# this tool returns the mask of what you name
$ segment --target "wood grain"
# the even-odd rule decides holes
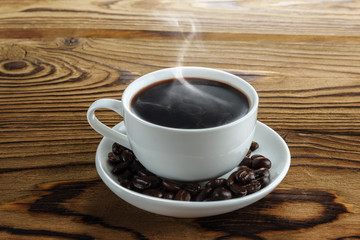
[[[92,1],[88,0],[80,1],[62,0],[54,2],[42,1],[26,1],[20,5],[16,2],[7,0],[5,5],[1,8],[0,29],[0,34],[7,38],[25,38],[29,35],[36,37],[93,37],[98,36],[116,38],[133,35],[145,37],[140,31],[145,31],[149,33],[171,33],[191,31],[193,24],[198,32],[211,33],[219,36],[224,33],[251,34],[275,34],[297,36],[302,35],[311,37],[315,41],[324,36],[359,37],[360,20],[357,13],[360,6],[359,1],[279,1],[275,0],[265,1],[222,1],[210,0],[184,1],[180,3],[176,1],[155,0],[149,1],[144,0],[122,1]]]
[[[360,35],[360,1],[354,1],[155,1],[40,1],[28,0],[21,3],[14,1],[2,1],[0,12],[0,239],[276,239],[360,239],[360,174]],[[101,138],[87,123],[86,110],[92,102],[100,98],[120,98],[123,91],[130,82],[145,73],[179,64],[187,66],[201,66],[221,69],[242,77],[255,87],[260,97],[259,120],[276,130],[285,140],[290,148],[292,159],[290,171],[278,188],[264,199],[246,208],[225,215],[196,219],[178,219],[155,215],[133,207],[115,196],[101,181],[94,166],[95,151]],[[100,111],[97,117],[111,126],[122,119],[111,111]]]

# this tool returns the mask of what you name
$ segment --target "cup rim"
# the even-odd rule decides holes
[[[154,128],[177,132],[200,132],[216,130],[224,129],[245,121],[252,116],[257,113],[259,101],[259,97],[256,91],[253,86],[246,81],[240,77],[225,71],[212,68],[184,66],[185,67],[176,67],[166,68],[151,72],[139,77],[132,82],[130,84],[125,90],[122,95],[122,102],[124,110],[134,118],[141,123]],[[155,78],[155,76],[164,75],[164,73],[173,72],[180,71],[178,70],[195,71],[206,71],[219,74],[240,80],[247,88],[247,90],[238,87],[226,81],[222,81],[221,79],[208,77],[202,77],[204,78],[215,81],[225,82],[229,85],[243,92],[248,98],[251,104],[250,109],[245,115],[231,122],[218,126],[206,128],[187,129],[181,128],[177,128],[164,126],[152,123],[141,118],[131,111],[130,106],[132,99],[137,92],[141,89],[148,86],[154,84],[152,83],[163,81],[171,78]],[[136,90],[136,92],[128,96],[133,87],[140,82],[149,78],[153,80],[148,82],[146,85],[141,87]],[[130,99],[124,99],[124,96],[128,98]],[[253,95],[252,99],[249,95]]]

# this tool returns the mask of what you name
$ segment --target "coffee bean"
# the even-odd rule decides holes
[[[132,172],[127,169],[125,171],[118,175],[118,179],[119,181],[125,179],[131,180],[129,179],[131,179],[133,175]]]
[[[172,192],[176,192],[180,190],[181,188],[182,187],[178,184],[174,182],[172,182],[169,180],[163,179],[162,181],[162,185],[167,191]]]
[[[219,186],[223,187],[228,185],[228,183],[227,179],[221,178],[217,179],[213,179],[208,182],[207,182],[205,186],[207,187],[214,188],[221,187]]]
[[[150,176],[145,176],[142,178],[146,178],[150,180],[151,182],[151,187],[154,188],[159,187],[161,183],[162,180],[158,177],[154,175]]]
[[[252,151],[249,149],[246,155],[247,157],[251,155]]]
[[[260,182],[261,186],[262,187],[263,187],[267,186],[270,182],[270,177],[264,176],[262,177],[261,177],[257,179],[256,180]]]
[[[196,183],[188,183],[182,188],[191,194],[191,196],[195,196],[200,190],[201,188],[200,184]]]
[[[187,191],[182,189],[180,190],[176,193],[176,194],[174,198],[174,200],[183,201],[190,201],[191,199],[191,194]]]
[[[233,172],[229,177],[228,179],[228,183],[229,185],[236,184],[245,184],[255,179],[255,175],[252,169],[251,169],[246,166],[240,166],[237,171]]]
[[[144,190],[150,188],[154,188],[158,187],[160,183],[160,179],[158,177],[154,176],[136,176],[138,177],[134,177],[132,182],[134,187],[138,189],[139,190]]]
[[[128,166],[128,162],[126,162],[120,161],[120,162],[116,164],[114,168],[112,169],[112,173],[116,175],[118,175],[122,173],[126,170]]]
[[[244,185],[248,183],[253,180],[255,180],[255,175],[252,169],[245,167],[247,168],[243,167],[245,168],[240,168],[235,174],[235,178],[236,182]]]
[[[252,167],[253,169],[266,168],[270,169],[271,167],[271,161],[267,158],[261,155],[255,155],[251,157],[253,159],[252,163]]]
[[[137,189],[140,190],[144,190],[150,188],[151,184],[151,183],[152,182],[147,179],[143,177],[134,177],[132,181],[133,186]]]
[[[261,156],[261,158],[265,156],[259,154],[255,154],[251,156],[251,159],[260,158]]]
[[[256,178],[265,177],[263,176],[267,177],[270,177],[270,172],[268,168],[261,168],[254,170],[255,176]]]
[[[247,190],[245,186],[242,186],[237,184],[233,184],[229,187],[230,189],[234,194],[234,195],[238,197],[242,197],[246,195],[247,194]]]
[[[129,162],[133,161],[134,157],[133,151],[132,153],[131,151],[126,149],[127,150],[123,150],[120,155],[121,159],[124,161]]]
[[[174,192],[166,192],[163,196],[164,199],[173,200],[175,196]]]
[[[219,187],[217,188],[212,191],[211,198],[212,201],[220,200],[224,200],[231,199],[232,197],[232,192],[227,189],[223,187]]]
[[[240,162],[239,166],[246,166],[250,168],[252,167],[252,159],[249,157],[244,157],[244,159]]]
[[[252,169],[247,166],[239,166],[237,170],[240,171],[241,170],[252,171]]]
[[[270,182],[270,173],[269,169],[265,168],[261,168],[259,169],[258,169],[254,171],[256,177],[256,181],[257,180],[260,182],[261,186],[262,187],[263,187],[267,186]]]
[[[115,155],[113,152],[109,152],[108,155],[108,160],[110,164],[115,165],[120,162],[122,161],[119,156]]]
[[[120,185],[123,187],[131,190],[132,186],[132,183],[127,179],[123,179],[119,181]]]
[[[206,187],[201,190],[200,191],[195,198],[195,201],[204,201],[208,198],[209,198],[211,193],[213,190],[213,188],[206,186],[204,186]]]
[[[228,185],[231,186],[232,184],[236,184],[235,174],[236,176],[237,172],[236,171],[234,172],[229,176],[227,182],[228,180]]]
[[[161,190],[157,189],[148,189],[142,192],[143,194],[159,198],[162,198],[163,196],[163,192]]]
[[[252,151],[254,151],[259,148],[259,144],[257,142],[253,141],[251,144],[250,149]]]
[[[129,166],[129,170],[134,173],[135,173],[140,170],[143,169],[145,169],[145,167],[138,161],[135,160],[131,162]]]
[[[261,188],[261,184],[258,180],[254,180],[249,183],[250,184],[245,185],[245,187],[247,191],[248,195],[249,194],[259,191]]]
[[[116,143],[113,143],[112,147],[112,151],[115,155],[120,156],[121,152],[126,149],[121,145],[115,142]]]

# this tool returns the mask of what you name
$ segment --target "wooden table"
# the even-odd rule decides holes
[[[105,1],[64,0],[54,1],[4,1],[0,2],[0,202],[0,239],[360,239],[360,229],[360,1],[259,1],[217,1],[209,0],[167,1],[163,0]],[[95,152],[101,137],[87,124],[86,111],[92,102],[100,98],[121,98],[122,92],[131,81],[148,72],[177,65],[210,67],[227,71],[240,76],[251,83],[259,93],[260,101],[258,119],[278,132],[286,141],[291,151],[292,163],[288,174],[279,187],[264,199],[246,208],[224,215],[194,219],[179,219],[157,215],[135,208],[114,195],[99,178],[94,165]],[[102,111],[97,115],[107,124],[114,125],[122,119],[111,111]]]

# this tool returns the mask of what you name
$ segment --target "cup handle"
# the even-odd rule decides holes
[[[121,101],[112,99],[100,99],[92,103],[87,112],[87,118],[89,123],[92,128],[102,135],[113,140],[114,141],[125,147],[131,150],[131,146],[127,135],[123,133],[117,131],[107,126],[98,120],[98,119],[95,115],[95,111],[98,109],[104,108],[109,109],[114,111],[120,115],[123,116],[123,105]]]

